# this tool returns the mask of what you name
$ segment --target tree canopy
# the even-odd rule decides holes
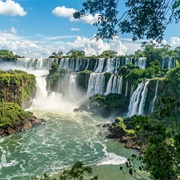
[[[83,4],[83,9],[74,13],[74,18],[79,18],[89,13],[93,15],[95,14],[99,14],[98,22],[94,23],[98,28],[96,36],[98,40],[99,38],[106,39],[110,39],[119,34],[119,32],[124,33],[133,33],[133,40],[143,39],[144,38],[157,40],[159,43],[163,38],[164,32],[168,24],[173,22],[178,23],[180,18],[180,0],[150,0],[152,1],[146,0],[141,1],[139,0],[125,0],[126,11],[122,13],[122,4],[120,4],[125,2],[124,1],[114,0],[86,0]]]

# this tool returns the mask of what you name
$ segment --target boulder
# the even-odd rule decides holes
[[[32,127],[32,124],[29,119],[25,119],[23,123],[22,131],[29,129]]]
[[[7,130],[7,132],[9,135],[17,133],[16,132],[12,127],[8,127]]]

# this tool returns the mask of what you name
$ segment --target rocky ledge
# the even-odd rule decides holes
[[[32,117],[25,119],[24,119],[21,121],[15,124],[11,125],[9,125],[7,124],[1,127],[0,128],[0,137],[14,134],[20,132],[27,130],[38,124],[43,123],[41,122],[46,122],[42,119],[38,119],[37,117],[33,116]]]
[[[113,139],[117,142],[119,142],[127,148],[135,149],[139,151],[141,151],[143,147],[140,146],[133,140],[132,135],[131,133],[127,133],[124,129],[119,127],[119,125],[117,129],[117,121],[114,122],[116,123],[107,123],[102,126],[102,127],[107,128],[108,132],[107,138],[109,138]]]

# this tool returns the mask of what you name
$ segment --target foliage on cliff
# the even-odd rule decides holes
[[[0,102],[4,100],[6,102],[13,102],[18,104],[21,106],[25,105],[26,101],[30,100],[33,95],[35,94],[36,88],[36,80],[34,75],[28,74],[25,72],[17,70],[13,71],[12,70],[8,71],[0,71]]]
[[[91,71],[87,70],[83,70],[85,71],[81,71],[77,73],[77,82],[76,80],[78,87],[79,87],[83,90],[87,91],[89,78],[90,76]]]
[[[96,114],[100,114],[104,116],[111,115],[109,114],[113,113],[117,112],[121,114],[122,113],[127,112],[128,108],[129,98],[118,94],[110,94],[106,96],[97,94],[91,97],[84,103],[80,107],[80,109],[88,111],[90,111]]]
[[[130,63],[124,66],[121,66],[118,70],[118,74],[125,77],[131,84],[136,84],[140,81],[141,81],[146,78],[150,78],[161,77],[164,75],[164,72],[163,72],[160,64],[158,60],[154,60],[156,61],[151,62],[147,68],[145,69],[141,69],[137,66]]]
[[[8,60],[9,59],[11,59],[20,58],[21,56],[15,54],[11,51],[7,50],[0,50],[0,57],[1,57]]]
[[[19,123],[23,120],[27,119],[27,118],[31,117],[32,114],[29,112],[24,111],[18,104],[9,102],[0,102],[0,127],[2,127],[8,125],[12,126]]]
[[[180,100],[180,66],[176,66],[178,67],[172,69],[168,71],[167,75],[163,80],[159,90],[161,94],[161,97],[165,98],[166,97],[173,97],[179,100]]]
[[[165,98],[167,99],[162,99],[161,104],[161,108],[149,116],[134,116],[130,118],[125,118],[124,123],[134,129],[134,138],[137,139],[141,138],[146,148],[140,152],[144,154],[138,159],[145,165],[139,167],[139,170],[148,171],[151,179],[166,179],[164,180],[173,179],[178,179],[180,174],[180,153],[179,155],[180,147],[180,121],[179,123],[180,115],[180,101],[173,98]],[[132,176],[136,176],[137,170],[134,165],[135,159],[128,159],[126,166],[127,170]],[[121,166],[121,170],[125,170]]]

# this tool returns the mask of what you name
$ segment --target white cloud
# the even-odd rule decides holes
[[[71,31],[80,31],[80,29],[78,28],[71,28]]]
[[[96,22],[98,21],[99,14],[95,14],[95,16],[90,15],[92,14],[88,14],[80,18],[80,20],[87,24],[91,24],[92,25]]]
[[[177,46],[175,47],[180,46],[180,38],[178,37],[171,37],[170,40],[170,44],[173,46]]]
[[[59,17],[69,17],[69,18],[73,17],[73,14],[76,10],[73,8],[67,8],[64,6],[60,7],[56,7],[52,12],[53,14]]]
[[[71,49],[77,49],[84,50],[86,55],[100,55],[103,51],[108,50],[112,50],[117,52],[119,56],[120,55],[124,55],[126,53],[127,49],[127,47],[121,43],[121,42],[118,38],[114,38],[116,39],[110,41],[109,43],[103,42],[104,41],[100,39],[97,41],[94,37],[90,39],[89,38],[81,37],[78,36],[76,40],[73,42],[69,42],[67,43],[69,51]]]
[[[98,16],[100,15],[96,14],[95,15],[95,16],[90,15],[92,14],[87,14],[79,19],[75,19],[73,16],[73,13],[77,11],[76,9],[72,8],[68,8],[64,6],[60,7],[56,7],[52,12],[55,16],[60,17],[64,17],[69,18],[70,21],[81,21],[87,24],[91,24],[91,25],[98,21]]]
[[[0,1],[0,15],[13,16],[17,16],[17,15],[21,16],[25,16],[27,14],[21,6],[21,5],[11,0],[6,0],[5,2],[1,0]]]

